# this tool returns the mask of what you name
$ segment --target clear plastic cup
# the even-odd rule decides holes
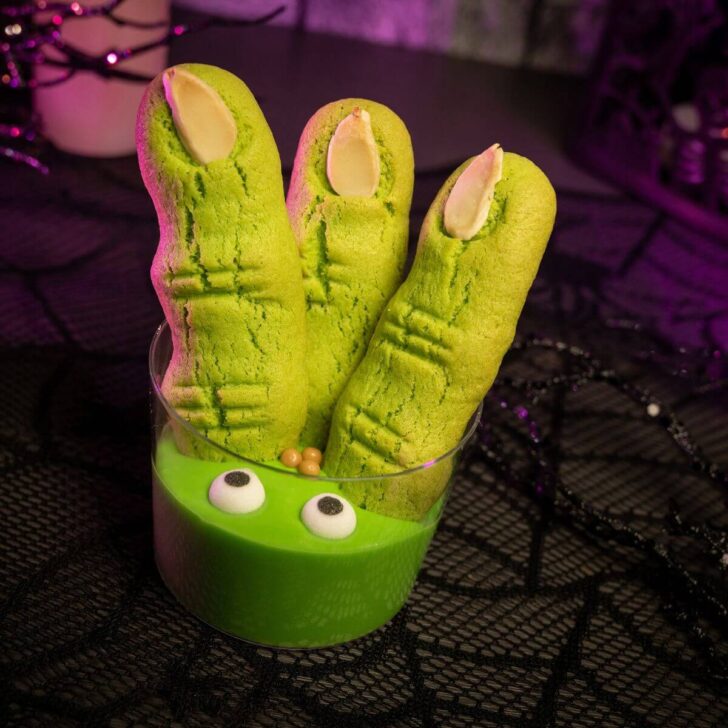
[[[367,634],[389,621],[405,603],[438,523],[459,458],[479,424],[480,408],[473,414],[458,445],[441,456],[410,470],[375,477],[337,478],[304,476],[274,463],[261,463],[246,459],[213,443],[178,414],[161,393],[161,383],[172,353],[171,333],[166,323],[159,327],[151,344],[149,361],[151,381],[154,545],[157,567],[166,586],[187,609],[211,626],[253,643],[283,647],[322,647],[344,642]],[[358,489],[379,488],[386,496],[425,479],[443,492],[423,518],[417,521],[382,515],[356,507]],[[357,524],[351,535],[337,540],[317,535],[304,523],[303,506],[325,493],[352,504]],[[243,470],[263,486],[265,498],[261,506],[249,513],[230,513],[219,509],[210,500],[210,486],[226,472]],[[205,453],[205,459],[180,453],[178,442],[189,452]]]

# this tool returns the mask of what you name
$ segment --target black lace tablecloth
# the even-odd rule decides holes
[[[151,537],[146,348],[161,315],[147,275],[158,236],[152,210],[132,160],[93,162],[57,155],[46,179],[27,169],[3,167],[0,189],[0,341],[0,724],[12,726],[108,725],[113,726],[724,726],[728,724],[723,615],[700,596],[699,583],[725,598],[726,486],[720,468],[728,462],[725,343],[728,339],[728,247],[701,238],[630,199],[560,190],[557,228],[498,383],[487,399],[484,426],[465,463],[414,591],[404,610],[386,627],[352,644],[313,652],[261,649],[217,633],[186,613],[165,590],[153,566]],[[414,231],[442,176],[424,173],[417,180]]]

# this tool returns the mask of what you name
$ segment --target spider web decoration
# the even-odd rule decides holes
[[[286,7],[280,5],[269,12],[251,19],[230,19],[211,17],[187,24],[146,23],[120,18],[118,12],[125,0],[110,0],[98,6],[88,6],[78,2],[65,3],[37,0],[35,2],[0,7],[0,85],[13,89],[30,89],[61,84],[80,72],[92,72],[104,78],[143,83],[149,83],[151,77],[124,69],[118,65],[130,58],[169,44],[176,38],[213,27],[237,27],[261,25],[269,22],[281,14]],[[159,28],[159,37],[152,41],[130,47],[108,49],[97,55],[87,53],[62,39],[61,28],[68,18],[76,19],[105,17],[116,25],[148,29]],[[0,124],[0,139],[31,142],[38,134],[38,120],[33,118],[24,124]],[[48,169],[36,156],[7,145],[0,145],[0,155],[16,162],[26,164],[47,175]],[[59,69],[58,77],[39,82],[31,73],[32,67],[42,65]],[[47,52],[53,48],[52,56]]]

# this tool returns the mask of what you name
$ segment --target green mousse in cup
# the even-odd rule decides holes
[[[179,415],[161,393],[160,386],[173,351],[168,325],[161,325],[150,348],[153,427],[153,497],[155,557],[161,577],[174,596],[197,617],[216,628],[254,643],[283,647],[325,647],[360,637],[385,624],[397,613],[407,599],[437,525],[457,460],[477,427],[479,412],[474,413],[457,447],[414,469],[373,477],[337,479],[325,477],[325,458],[321,476],[304,476],[278,462],[256,463],[214,444]],[[407,520],[383,515],[355,506],[357,489],[371,493],[371,487],[406,489],[426,472],[428,477],[442,478],[442,495],[420,520]],[[201,447],[191,450],[207,454],[205,460],[180,453],[174,435],[184,427],[186,440],[198,437]]]

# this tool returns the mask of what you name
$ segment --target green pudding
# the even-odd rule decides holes
[[[322,493],[339,493],[337,484],[301,478],[279,465],[256,468],[242,462],[209,462],[181,455],[167,430],[158,441],[154,466],[154,526],[156,559],[162,578],[181,603],[206,622],[229,633],[257,643],[289,647],[314,647],[331,645],[361,636],[389,621],[405,602],[435,529],[442,498],[421,522],[396,519],[356,508],[356,529],[347,538],[332,540],[312,534],[299,516],[306,501]],[[243,467],[254,471],[264,486],[266,499],[258,510],[244,514],[227,514],[210,503],[207,493],[213,480],[223,472]]]

